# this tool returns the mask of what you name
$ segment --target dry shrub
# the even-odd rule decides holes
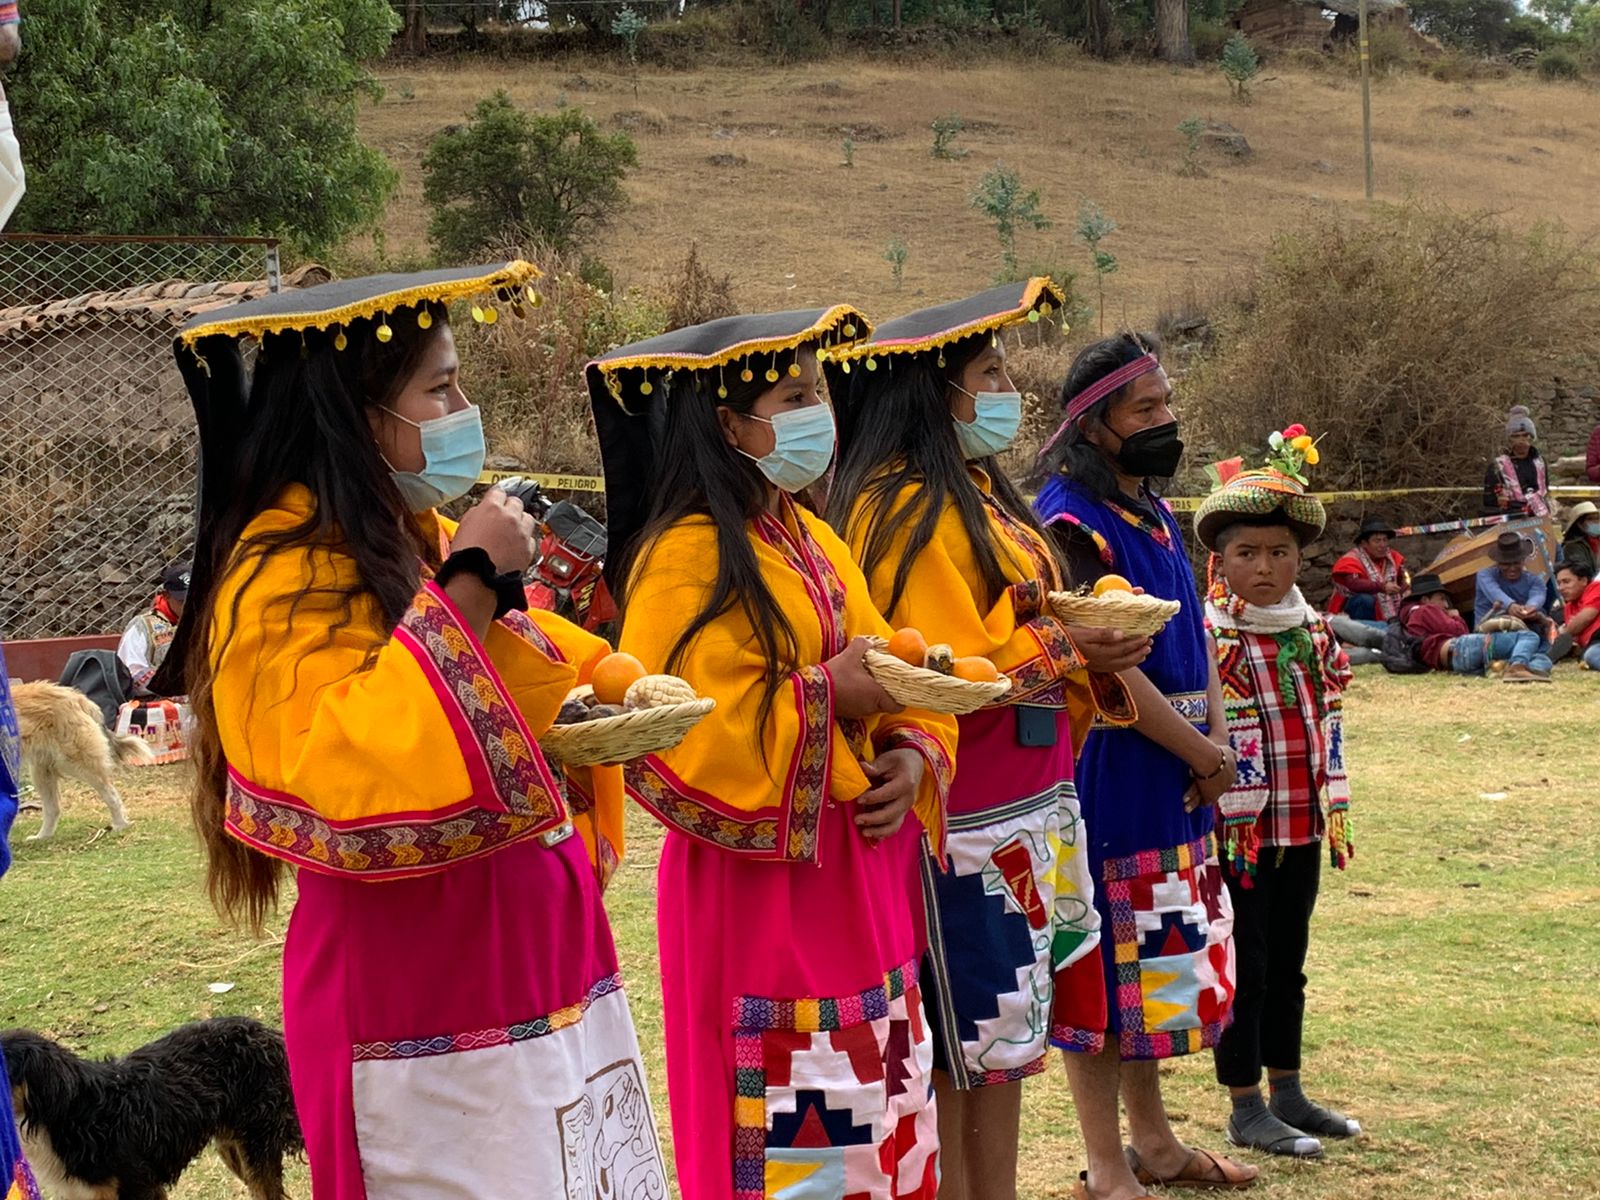
[[[1200,445],[1256,457],[1268,432],[1299,421],[1321,436],[1321,464],[1313,469],[1318,490],[1475,485],[1503,436],[1505,411],[1523,396],[1530,378],[1582,364],[1600,342],[1600,272],[1592,247],[1551,226],[1518,231],[1490,213],[1465,214],[1421,202],[1379,210],[1365,223],[1328,217],[1276,240],[1247,298],[1217,317],[1218,351],[1194,365],[1183,384],[1183,411]],[[1393,511],[1437,511],[1444,506],[1431,496]]]
[[[662,285],[666,306],[666,329],[674,330],[735,314],[737,310],[729,274],[718,276],[705,266],[699,258],[697,243],[691,242],[685,258]]]
[[[507,314],[493,325],[457,324],[464,376],[474,399],[482,405],[491,461],[540,472],[599,474],[600,462],[583,367],[593,357],[613,347],[657,334],[665,328],[665,310],[655,297],[633,290],[612,294],[582,279],[578,258],[544,251],[533,256],[547,272],[538,287],[542,303],[526,309],[524,319]]]

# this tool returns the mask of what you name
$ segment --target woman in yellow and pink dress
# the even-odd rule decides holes
[[[680,674],[718,706],[679,746],[628,767],[629,792],[667,827],[658,878],[658,919],[668,1076],[678,1182],[684,1200],[853,1195],[934,1200],[937,1186],[937,1130],[917,969],[923,942],[917,870],[924,835],[940,841],[955,738],[954,719],[898,709],[863,668],[864,636],[889,633],[847,549],[802,498],[832,458],[833,420],[819,393],[818,353],[867,330],[860,315],[840,306],[826,310],[727,318],[613,351],[588,368],[608,484],[608,526],[622,587],[622,647],[653,669]]]
[[[615,820],[596,817],[610,789],[589,779],[571,790],[538,748],[595,641],[552,617],[527,618],[520,574],[533,556],[533,520],[506,494],[492,490],[455,525],[435,510],[475,484],[484,459],[480,418],[463,393],[445,302],[470,297],[511,311],[538,272],[519,263],[344,281],[209,312],[184,329],[177,352],[200,419],[204,469],[192,591],[167,665],[184,663],[197,722],[195,816],[207,848],[209,890],[222,910],[258,925],[294,868],[299,890],[284,946],[284,1023],[293,1085],[317,1200],[665,1196],[665,1173],[600,888]],[[248,382],[237,339],[260,342]],[[573,837],[575,807],[602,837]]]

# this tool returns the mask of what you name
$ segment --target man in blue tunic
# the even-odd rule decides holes
[[[1160,483],[1175,472],[1183,449],[1171,404],[1172,387],[1149,339],[1125,333],[1087,347],[1075,360],[1062,393],[1066,419],[1042,455],[1049,473],[1035,504],[1041,518],[1058,538],[1074,582],[1082,585],[1114,572],[1150,594],[1183,604],[1139,669],[1121,673],[1141,715],[1132,727],[1092,729],[1077,766],[1101,926],[1110,1025],[1103,1054],[1065,1056],[1090,1164],[1073,1193],[1080,1200],[1135,1200],[1156,1183],[1233,1189],[1251,1184],[1257,1169],[1182,1143],[1171,1129],[1160,1093],[1158,1060],[1212,1047],[1228,1020],[1233,994],[1232,912],[1217,863],[1212,805],[1232,784],[1235,771],[1216,668],[1204,630],[1200,600],[1177,521],[1159,494]],[[1118,1091],[1128,1112],[1131,1146],[1123,1148],[1117,1107]]]

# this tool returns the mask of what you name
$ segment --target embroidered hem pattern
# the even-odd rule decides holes
[[[621,972],[596,980],[581,1000],[543,1016],[502,1027],[423,1038],[357,1043],[352,1046],[352,1055],[355,1062],[427,1057],[508,1045],[546,1036],[578,1023],[597,1000],[623,990]]]
[[[474,855],[488,853],[560,826],[568,819],[561,791],[521,715],[477,641],[443,594],[430,583],[419,593],[395,634],[396,641],[413,654],[449,719],[474,789],[470,798],[441,809],[349,820],[329,819],[299,797],[259,786],[229,767],[226,826],[232,835],[267,854],[329,874],[354,874],[377,880],[424,874]]]
[[[735,1118],[733,1175],[735,1200],[817,1200],[859,1196],[879,1200],[937,1200],[937,1121],[931,1083],[931,1050],[913,962],[889,971],[881,985],[847,997],[787,1000],[741,997],[734,1002]]]
[[[1231,902],[1223,885],[1211,835],[1188,844],[1106,860],[1100,882],[1111,916],[1110,929],[1115,967],[1115,991],[1110,1000],[1118,1012],[1121,1054],[1126,1059],[1156,1059],[1189,1054],[1214,1045],[1230,1017],[1235,981]]]
[[[624,767],[628,794],[667,826],[730,852],[783,861],[814,861],[817,853],[818,833],[829,781],[834,729],[831,681],[822,667],[805,667],[791,677],[802,726],[780,804],[748,813],[725,804],[677,777],[657,755],[650,755]]]

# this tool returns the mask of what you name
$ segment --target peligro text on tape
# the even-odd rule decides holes
[[[604,477],[581,475],[552,474],[529,471],[485,471],[479,474],[477,482],[482,485],[490,485],[505,479],[522,479],[537,483],[540,487],[553,490],[599,493],[605,492]]]

